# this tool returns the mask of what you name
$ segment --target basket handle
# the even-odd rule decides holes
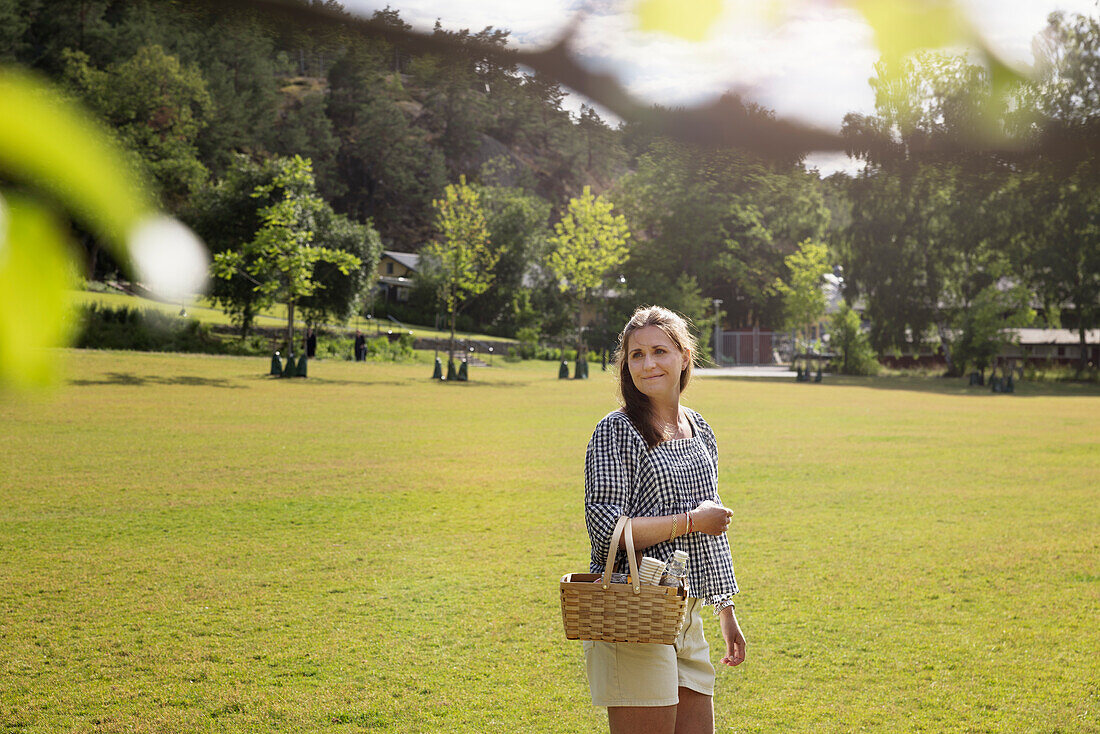
[[[605,590],[609,589],[611,577],[618,549],[619,540],[625,530],[626,548],[629,568],[634,594],[640,594],[640,582],[637,561],[633,541],[631,525],[631,519],[622,515],[617,522],[610,543],[601,587]]]

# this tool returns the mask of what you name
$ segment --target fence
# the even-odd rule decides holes
[[[755,365],[775,364],[775,334],[771,331],[765,331],[755,328],[751,330],[725,331],[720,332],[720,348],[715,355],[715,361],[720,364]]]

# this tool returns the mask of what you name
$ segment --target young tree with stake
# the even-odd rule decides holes
[[[627,242],[631,236],[624,216],[612,214],[613,206],[610,201],[592,194],[590,188],[585,186],[580,197],[571,199],[565,216],[555,226],[555,235],[550,238],[552,249],[547,258],[547,266],[558,281],[561,292],[570,294],[577,316],[577,343],[578,361],[583,360],[585,351],[582,335],[582,308],[591,290],[600,286],[608,272],[625,261],[628,253]]]
[[[322,286],[313,279],[314,266],[318,261],[330,262],[344,274],[361,265],[361,260],[348,252],[312,245],[318,212],[324,207],[324,202],[317,194],[310,162],[298,156],[278,161],[278,172],[271,183],[257,186],[253,194],[256,198],[268,198],[275,192],[281,192],[274,202],[259,212],[263,225],[254,238],[240,250],[222,252],[215,256],[214,271],[218,277],[231,278],[238,268],[243,269],[257,282],[255,289],[268,303],[275,301],[285,303],[287,310],[287,350],[293,355],[295,308],[300,299],[311,295]]]
[[[438,271],[440,278],[439,292],[440,298],[447,310],[450,325],[449,358],[452,364],[449,373],[453,375],[453,358],[457,315],[471,298],[485,292],[493,281],[494,269],[501,253],[490,251],[488,226],[481,207],[479,193],[466,183],[464,175],[457,184],[451,184],[446,187],[443,198],[432,201],[436,213],[436,227],[441,237],[425,247],[425,253]]]

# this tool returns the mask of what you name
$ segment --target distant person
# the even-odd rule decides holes
[[[357,328],[354,344],[354,349],[355,361],[364,361],[366,349],[365,344],[365,338],[361,331]]]
[[[306,348],[305,350],[308,358],[312,359],[315,357],[317,345],[317,337],[312,327],[307,330],[306,341]]]
[[[611,734],[714,734],[713,701],[715,675],[703,629],[701,608],[712,605],[724,643],[723,665],[737,666],[746,658],[746,642],[734,613],[732,597],[738,592],[726,533],[733,513],[721,505],[716,486],[717,443],[712,429],[697,412],[680,405],[680,397],[691,377],[695,345],[685,320],[664,307],[637,308],[620,335],[615,357],[623,406],[599,421],[587,449],[585,468],[585,519],[591,543],[591,572],[603,573],[614,526],[621,515],[631,517],[635,549],[665,561],[678,549],[689,553],[685,621],[675,644],[582,642],[593,705],[607,707]],[[626,572],[625,542],[621,541],[616,570]]]

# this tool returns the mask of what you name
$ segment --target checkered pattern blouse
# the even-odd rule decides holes
[[[713,431],[697,412],[686,409],[696,433],[691,438],[663,441],[650,450],[626,414],[618,410],[609,414],[598,423],[587,449],[585,468],[585,516],[591,543],[591,573],[603,573],[614,525],[620,516],[638,517],[671,515],[692,510],[705,500],[720,501],[717,491],[717,443]],[[667,560],[677,548],[688,553],[688,594],[716,606],[738,592],[727,535],[714,536],[696,532],[646,548],[644,554]],[[627,566],[625,551],[619,550],[616,569],[624,572]]]

